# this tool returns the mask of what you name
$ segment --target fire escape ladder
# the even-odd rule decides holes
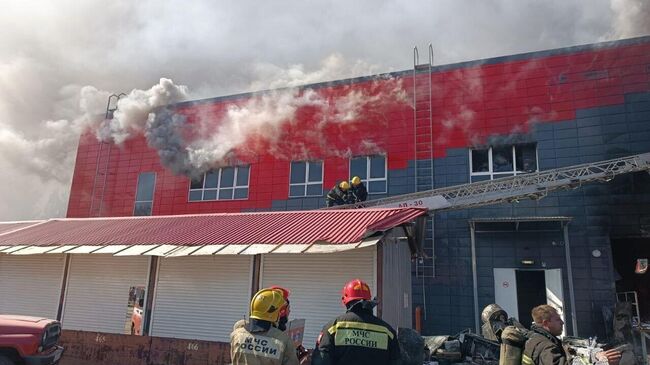
[[[111,142],[100,141],[98,145],[98,149],[96,161],[96,170],[92,186],[89,213],[89,217],[101,217],[103,212],[102,210],[107,181],[107,177],[109,173],[109,169],[112,145]],[[106,109],[105,117],[103,122],[106,126],[113,117],[113,113],[117,110],[117,105],[120,98],[127,95],[122,93],[120,94],[113,94],[109,96]]]
[[[428,64],[419,64],[419,53],[417,47],[414,47],[413,90],[414,128],[414,176],[415,192],[426,191],[434,189],[433,160],[434,155],[432,109],[432,81],[433,49],[431,44],[428,45],[429,55]],[[416,277],[435,277],[434,258],[433,229],[434,217],[429,217],[427,222],[424,234],[425,239],[424,250],[428,257],[419,259],[416,263]]]

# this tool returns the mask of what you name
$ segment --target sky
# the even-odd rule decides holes
[[[650,34],[650,0],[438,0],[276,1],[150,0],[109,2],[96,0],[18,1],[0,0],[0,175],[0,221],[39,219],[65,216],[79,132],[106,108],[106,97],[112,93],[129,92],[135,99],[130,110],[146,116],[149,108],[179,99],[197,99],[409,69],[413,68],[413,47],[417,46],[425,62],[428,44],[433,44],[435,65],[641,36]]]

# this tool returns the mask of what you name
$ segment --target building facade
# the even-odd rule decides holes
[[[319,209],[325,205],[324,196],[337,182],[360,175],[373,199],[650,152],[650,36],[441,66],[417,65],[410,71],[310,85],[292,91],[282,90],[228,96],[180,103],[165,110],[180,117],[186,134],[215,134],[233,109],[250,110],[283,93],[291,93],[293,111],[281,124],[264,124],[235,143],[213,169],[192,171],[177,167],[178,157],[169,158],[169,151],[150,135],[136,136],[119,145],[97,141],[93,133],[83,135],[79,145],[68,209],[69,218]],[[615,304],[617,291],[637,291],[643,316],[649,316],[648,279],[640,279],[627,271],[637,257],[648,256],[650,220],[650,175],[636,172],[608,182],[550,194],[545,199],[435,213],[428,225],[424,246],[429,257],[413,262],[412,302],[424,308],[424,334],[449,334],[477,326],[476,298],[479,308],[496,301],[525,322],[531,307],[545,301],[562,308],[568,334],[608,335],[602,308]]]

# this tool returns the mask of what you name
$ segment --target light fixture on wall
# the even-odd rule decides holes
[[[534,265],[534,260],[530,259],[522,259],[521,262],[522,265]]]

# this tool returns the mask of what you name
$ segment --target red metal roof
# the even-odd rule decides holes
[[[24,221],[22,222],[0,222],[0,235],[7,233],[33,225],[37,224],[44,221]]]
[[[249,213],[109,218],[55,219],[11,233],[0,235],[0,246],[15,246],[19,245],[42,246],[85,245],[89,246],[126,245],[165,245],[194,246],[224,244],[310,244],[321,241],[333,244],[343,244],[359,242],[374,232],[387,230],[426,214],[426,210],[411,208],[327,210]]]

